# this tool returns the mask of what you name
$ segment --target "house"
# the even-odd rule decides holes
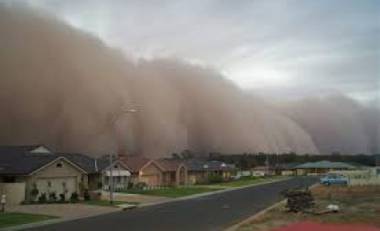
[[[155,161],[158,165],[160,168],[162,172],[162,180],[161,185],[164,186],[174,186],[187,185],[188,183],[188,171],[187,167],[184,162],[185,161],[174,159],[159,159]]]
[[[266,176],[270,176],[275,175],[275,171],[272,167],[268,166],[259,166],[255,167],[251,170],[252,174],[252,176],[261,177]]]
[[[111,168],[110,159],[109,155],[103,156],[99,158],[94,158],[87,155],[76,153],[60,153],[57,155],[63,156],[79,166],[86,171],[88,178],[88,185],[87,189],[92,190],[101,189],[106,190],[110,189]],[[115,191],[120,191],[128,188],[131,176],[130,170],[115,156],[113,156],[112,161],[112,176],[114,188]]]
[[[293,176],[297,174],[296,173],[295,167],[300,164],[298,163],[289,163],[285,164],[278,164],[274,167],[275,175],[289,176]]]
[[[352,170],[356,169],[356,167],[347,163],[341,162],[321,161],[317,161],[319,162],[309,162],[302,164],[298,165],[294,168],[296,172],[297,175],[315,175],[324,174],[331,171],[346,170]]]
[[[119,160],[130,170],[131,174],[131,183],[136,184],[140,182],[144,182],[146,184],[151,187],[161,186],[162,182],[163,173],[161,168],[156,162],[141,155],[120,155]]]
[[[64,156],[55,154],[46,147],[42,145],[32,145],[30,146],[0,146],[0,192],[7,195],[8,203],[12,203],[17,204],[25,200],[36,200],[43,192],[47,195],[54,192],[58,195],[63,194],[66,198],[70,197],[72,193],[78,193],[80,190],[80,184],[87,188],[87,171]]]
[[[210,175],[215,175],[219,176],[224,180],[229,180],[235,172],[236,170],[235,166],[230,164],[227,164],[221,161],[217,161],[213,160],[211,161],[207,161],[199,159],[193,159],[186,161],[186,165],[188,170],[188,180],[189,184],[199,184],[208,183]]]

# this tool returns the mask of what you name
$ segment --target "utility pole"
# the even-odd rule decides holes
[[[109,188],[110,204],[113,204],[113,193],[114,189],[113,172],[113,157],[111,153],[109,156],[110,165]],[[121,110],[117,113],[112,116],[110,120],[110,123],[113,127],[117,121],[120,117],[121,116],[128,113],[133,113],[137,112],[137,110],[132,108],[131,109],[125,108],[121,108]]]
[[[112,154],[109,155],[110,167],[110,171],[109,169],[110,174],[108,175],[110,175],[109,182],[109,194],[110,198],[109,198],[111,206],[113,203],[113,192],[114,188],[113,181],[113,159]]]

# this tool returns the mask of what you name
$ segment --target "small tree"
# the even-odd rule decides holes
[[[49,195],[49,201],[52,202],[56,202],[57,200],[56,192],[50,192]]]
[[[71,195],[70,200],[71,203],[74,203],[78,202],[79,198],[78,200],[79,196],[77,192],[73,192]]]
[[[84,192],[84,200],[88,201],[89,200],[91,199],[90,196],[88,189],[85,189]]]
[[[47,202],[47,198],[46,193],[41,193],[41,194],[38,199],[38,202],[41,203],[46,203]]]
[[[34,201],[36,200],[39,193],[39,189],[38,191],[36,183],[33,183],[33,187],[30,192],[32,202],[33,201]]]

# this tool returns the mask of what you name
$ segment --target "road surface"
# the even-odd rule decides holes
[[[289,180],[256,186],[192,199],[188,200],[172,202],[164,204],[140,208],[122,212],[117,212],[99,216],[64,222],[46,226],[38,227],[28,230],[51,231],[151,231],[169,231],[173,230],[188,231],[199,231],[222,230],[240,221],[281,200],[280,192],[285,189],[313,184],[316,180],[312,178],[294,178]]]

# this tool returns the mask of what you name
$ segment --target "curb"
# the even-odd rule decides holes
[[[239,230],[237,229],[243,225],[250,223],[254,220],[268,212],[268,211],[280,206],[286,203],[286,199],[283,200],[278,202],[262,210],[250,217],[228,228],[223,231],[234,231]]]
[[[263,215],[269,211],[275,208],[285,204],[287,200],[285,199],[282,200],[260,211],[256,213],[250,217],[240,222],[225,229],[223,230],[226,231],[237,231],[239,227],[240,227],[246,224],[250,223],[254,220]],[[308,188],[311,189],[312,189],[319,185],[319,183],[315,183]]]

